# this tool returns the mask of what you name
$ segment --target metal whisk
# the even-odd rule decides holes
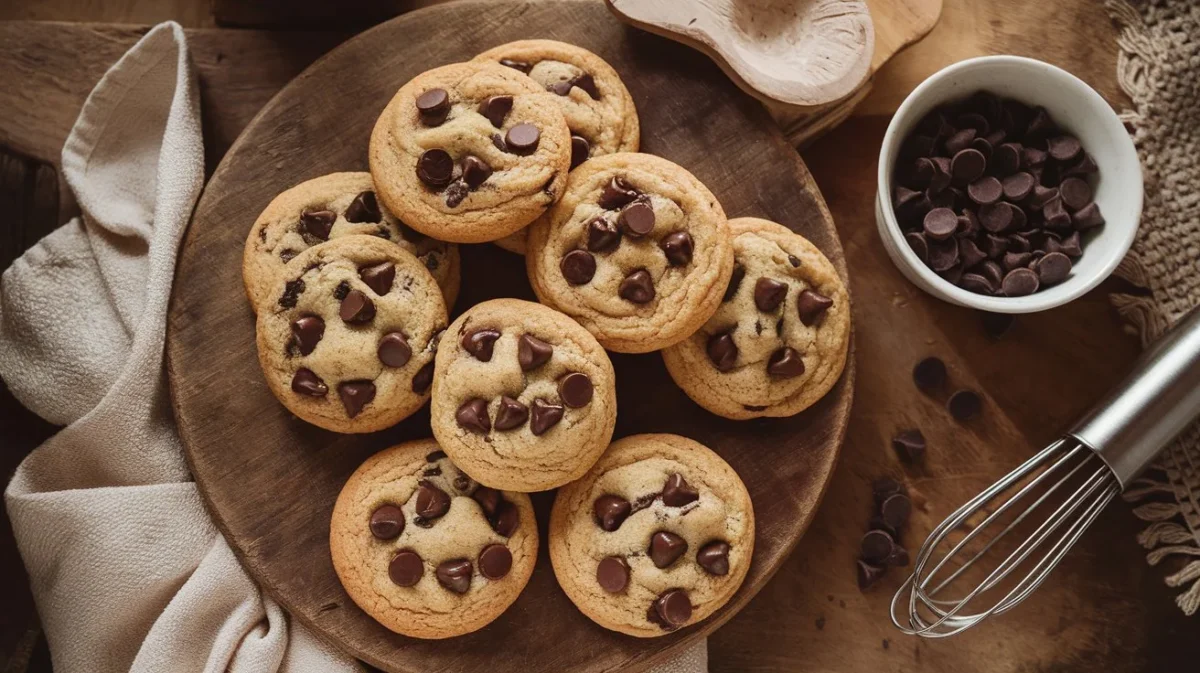
[[[1200,412],[1200,310],[1194,309],[1140,357],[1130,375],[1069,432],[958,509],[933,530],[914,559],[914,572],[898,590],[891,603],[892,622],[906,633],[935,639],[955,635],[994,615],[1010,611],[1040,586],[1101,512]]]

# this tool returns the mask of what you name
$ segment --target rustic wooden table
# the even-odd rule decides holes
[[[1193,670],[1200,659],[1200,623],[1181,616],[1161,579],[1165,569],[1148,567],[1134,538],[1140,526],[1124,504],[1111,506],[1052,580],[1017,612],[952,641],[923,641],[898,635],[886,617],[888,602],[903,573],[894,572],[865,593],[857,588],[853,564],[870,501],[869,482],[882,473],[904,478],[920,496],[908,542],[912,545],[956,505],[1053,438],[1121,377],[1136,355],[1136,342],[1122,331],[1106,293],[1127,289],[1114,280],[1072,305],[1020,319],[1012,332],[995,343],[984,336],[977,314],[933,300],[905,281],[889,262],[875,235],[872,208],[876,151],[889,115],[917,82],[947,63],[983,53],[1014,53],[1046,59],[1079,74],[1119,109],[1127,103],[1116,86],[1116,34],[1099,4],[1086,0],[946,1],[942,20],[926,40],[902,53],[877,74],[872,92],[849,121],[802,152],[839,226],[851,273],[857,341],[857,395],[843,456],[816,521],[785,566],[749,607],[710,639],[713,671],[1165,671]],[[0,269],[71,214],[71,201],[55,175],[61,145],[86,95],[104,71],[146,29],[112,22],[147,24],[173,17],[188,26],[193,55],[200,73],[209,172],[244,126],[275,90],[359,26],[420,4],[404,0],[286,1],[182,0],[148,3],[131,0],[18,0],[0,5],[0,19],[35,19],[39,22],[0,22],[0,236]],[[48,671],[51,667],[6,518],[0,532],[0,591],[8,608],[0,612],[0,671]],[[908,374],[915,360],[936,353],[948,363],[954,385],[984,392],[985,413],[964,427],[947,420],[942,401],[916,393]],[[19,460],[54,429],[25,410],[3,389],[0,393],[0,476],[6,481]],[[931,445],[924,467],[906,470],[890,449],[889,439],[898,428],[921,426]],[[220,25],[275,27],[287,15],[288,31],[214,28]]]

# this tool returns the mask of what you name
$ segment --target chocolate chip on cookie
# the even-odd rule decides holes
[[[522,370],[527,372],[536,369],[549,361],[553,353],[553,346],[548,343],[528,334],[523,334],[518,343],[518,361]]]
[[[324,321],[318,316],[307,315],[299,318],[292,322],[293,341],[301,355],[310,355],[322,338],[325,327]]]
[[[513,103],[513,97],[510,95],[498,95],[489,97],[480,104],[478,111],[491,122],[494,127],[501,128],[506,118],[512,109]]]
[[[477,359],[483,362],[489,362],[493,355],[494,344],[501,335],[498,330],[491,328],[480,328],[468,332],[464,334],[461,341],[463,349]]]
[[[697,563],[710,574],[721,576],[727,575],[729,571],[729,560],[730,544],[717,540],[709,543],[702,547],[697,555]]]
[[[328,391],[327,385],[314,373],[310,370],[305,368],[299,368],[293,376],[291,383],[291,390],[299,394],[317,397],[322,397],[326,395]]]
[[[572,250],[562,257],[560,266],[563,277],[572,285],[581,285],[589,283],[592,279],[596,270],[596,264],[595,257],[590,253],[584,250]]]
[[[451,108],[451,104],[448,92],[441,88],[433,88],[425,91],[416,98],[416,107],[422,122],[427,126],[438,126],[444,123]]]
[[[601,560],[597,567],[597,583],[606,591],[610,593],[621,593],[628,584],[630,576],[630,567],[625,559],[615,556],[609,556]]]
[[[632,506],[628,501],[614,495],[604,495],[594,500],[593,509],[596,522],[602,529],[608,532],[616,531],[631,512]]]
[[[326,210],[319,211],[306,211],[301,215],[300,226],[305,232],[317,239],[324,241],[328,239],[337,216],[334,212]]]
[[[540,139],[540,131],[535,125],[528,123],[522,123],[510,128],[504,138],[505,144],[509,151],[518,154],[528,154],[537,149]]]

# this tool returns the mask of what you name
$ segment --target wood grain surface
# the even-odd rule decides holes
[[[389,431],[365,437],[337,436],[294,419],[270,394],[256,366],[253,318],[238,289],[243,241],[254,218],[275,194],[304,180],[336,170],[364,170],[367,139],[377,115],[398,87],[427,68],[465,59],[496,44],[527,37],[558,38],[596,51],[621,73],[640,111],[643,150],[674,160],[691,171],[715,193],[730,216],[755,215],[787,224],[820,247],[844,276],[844,259],[828,212],[803,163],[759,106],[735,87],[712,63],[691,49],[625,27],[594,2],[463,2],[425,9],[385,23],[343,44],[302,74],[268,104],[230,150],[205,189],[182,247],[168,324],[167,362],[179,430],[195,478],[214,518],[249,573],[296,617],[349,652],[390,671],[585,671],[636,670],[699,638],[733,616],[771,577],[807,528],[833,469],[849,413],[854,368],[815,406],[793,418],[734,423],[704,412],[671,383],[657,354],[613,356],[618,380],[618,437],[641,432],[676,432],[697,439],[722,455],[741,475],[755,503],[756,548],[747,579],[733,599],[706,622],[660,638],[638,639],[606,631],[582,616],[556,585],[544,547],[532,582],[505,615],[481,631],[446,642],[417,641],[389,632],[351,603],[334,574],[328,553],[328,524],[334,500],[349,474],[371,453],[398,440],[429,436],[428,413],[421,413]],[[532,298],[521,259],[490,245],[463,246],[463,287],[459,310],[497,295]],[[544,536],[548,493],[536,497]]]
[[[1172,673],[1193,670],[1200,657],[1200,624],[1181,615],[1162,579],[1172,568],[1149,568],[1133,538],[1141,526],[1122,503],[1113,504],[1081,543],[1077,556],[1016,612],[957,639],[930,643],[900,636],[886,619],[886,603],[901,577],[895,572],[866,594],[856,588],[852,563],[869,501],[869,480],[883,471],[901,471],[886,441],[900,424],[920,425],[932,440],[928,466],[909,477],[934,509],[917,517],[922,526],[1016,464],[1073,420],[1129,367],[1136,349],[1107,303],[1106,292],[1129,289],[1111,281],[1076,303],[1023,319],[1008,337],[995,344],[984,337],[974,313],[931,301],[906,283],[888,262],[875,234],[870,195],[874,193],[874,158],[889,114],[917,82],[950,62],[981,53],[1015,53],[1043,58],[1082,77],[1119,108],[1126,104],[1116,85],[1116,33],[1095,0],[1009,0],[946,0],[942,20],[929,38],[905,50],[877,75],[871,97],[849,121],[803,153],[829,205],[845,246],[855,300],[857,382],[848,438],[825,500],[797,550],[748,607],[709,638],[710,666],[717,673],[794,671],[980,673]],[[80,106],[99,76],[145,31],[145,27],[0,21],[0,150],[7,159],[0,183],[6,218],[0,218],[1,267],[71,212],[58,209],[52,169]],[[210,171],[247,122],[283,84],[343,37],[339,32],[188,30],[200,77]],[[985,391],[989,400],[981,424],[962,429],[944,419],[937,401],[915,393],[907,375],[913,359],[927,353],[939,353],[951,364],[953,380]],[[76,20],[149,22],[162,17],[162,6],[208,5],[210,0],[166,0],[151,7],[139,0],[18,0],[0,4],[0,15]],[[0,671],[24,671],[37,631],[19,561],[7,534],[0,591],[6,598],[0,629]],[[0,454],[5,480],[21,457],[55,430],[0,394]],[[27,670],[39,673],[51,670],[43,641]],[[281,26],[288,14],[264,15],[263,25]],[[217,1],[216,5],[263,5],[266,0]],[[168,15],[186,21],[191,9]],[[906,542],[925,532],[915,525]]]

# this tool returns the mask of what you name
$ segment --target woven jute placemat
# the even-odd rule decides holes
[[[1131,251],[1116,273],[1144,290],[1145,294],[1116,294],[1111,298],[1126,322],[1146,345],[1163,333],[1170,325],[1200,301],[1200,3],[1195,0],[1106,0],[1106,9],[1120,27],[1118,73],[1119,84],[1134,102],[1134,109],[1122,114],[1133,135],[1144,170],[1145,200],[1140,230]],[[1200,424],[1194,425],[1161,456],[1150,471],[1132,484],[1123,497],[1134,506],[1135,515],[1149,523],[1137,539],[1149,552],[1146,560],[1154,566],[1170,558],[1166,584],[1182,589],[1175,600],[1185,613],[1193,616],[1200,608]]]

